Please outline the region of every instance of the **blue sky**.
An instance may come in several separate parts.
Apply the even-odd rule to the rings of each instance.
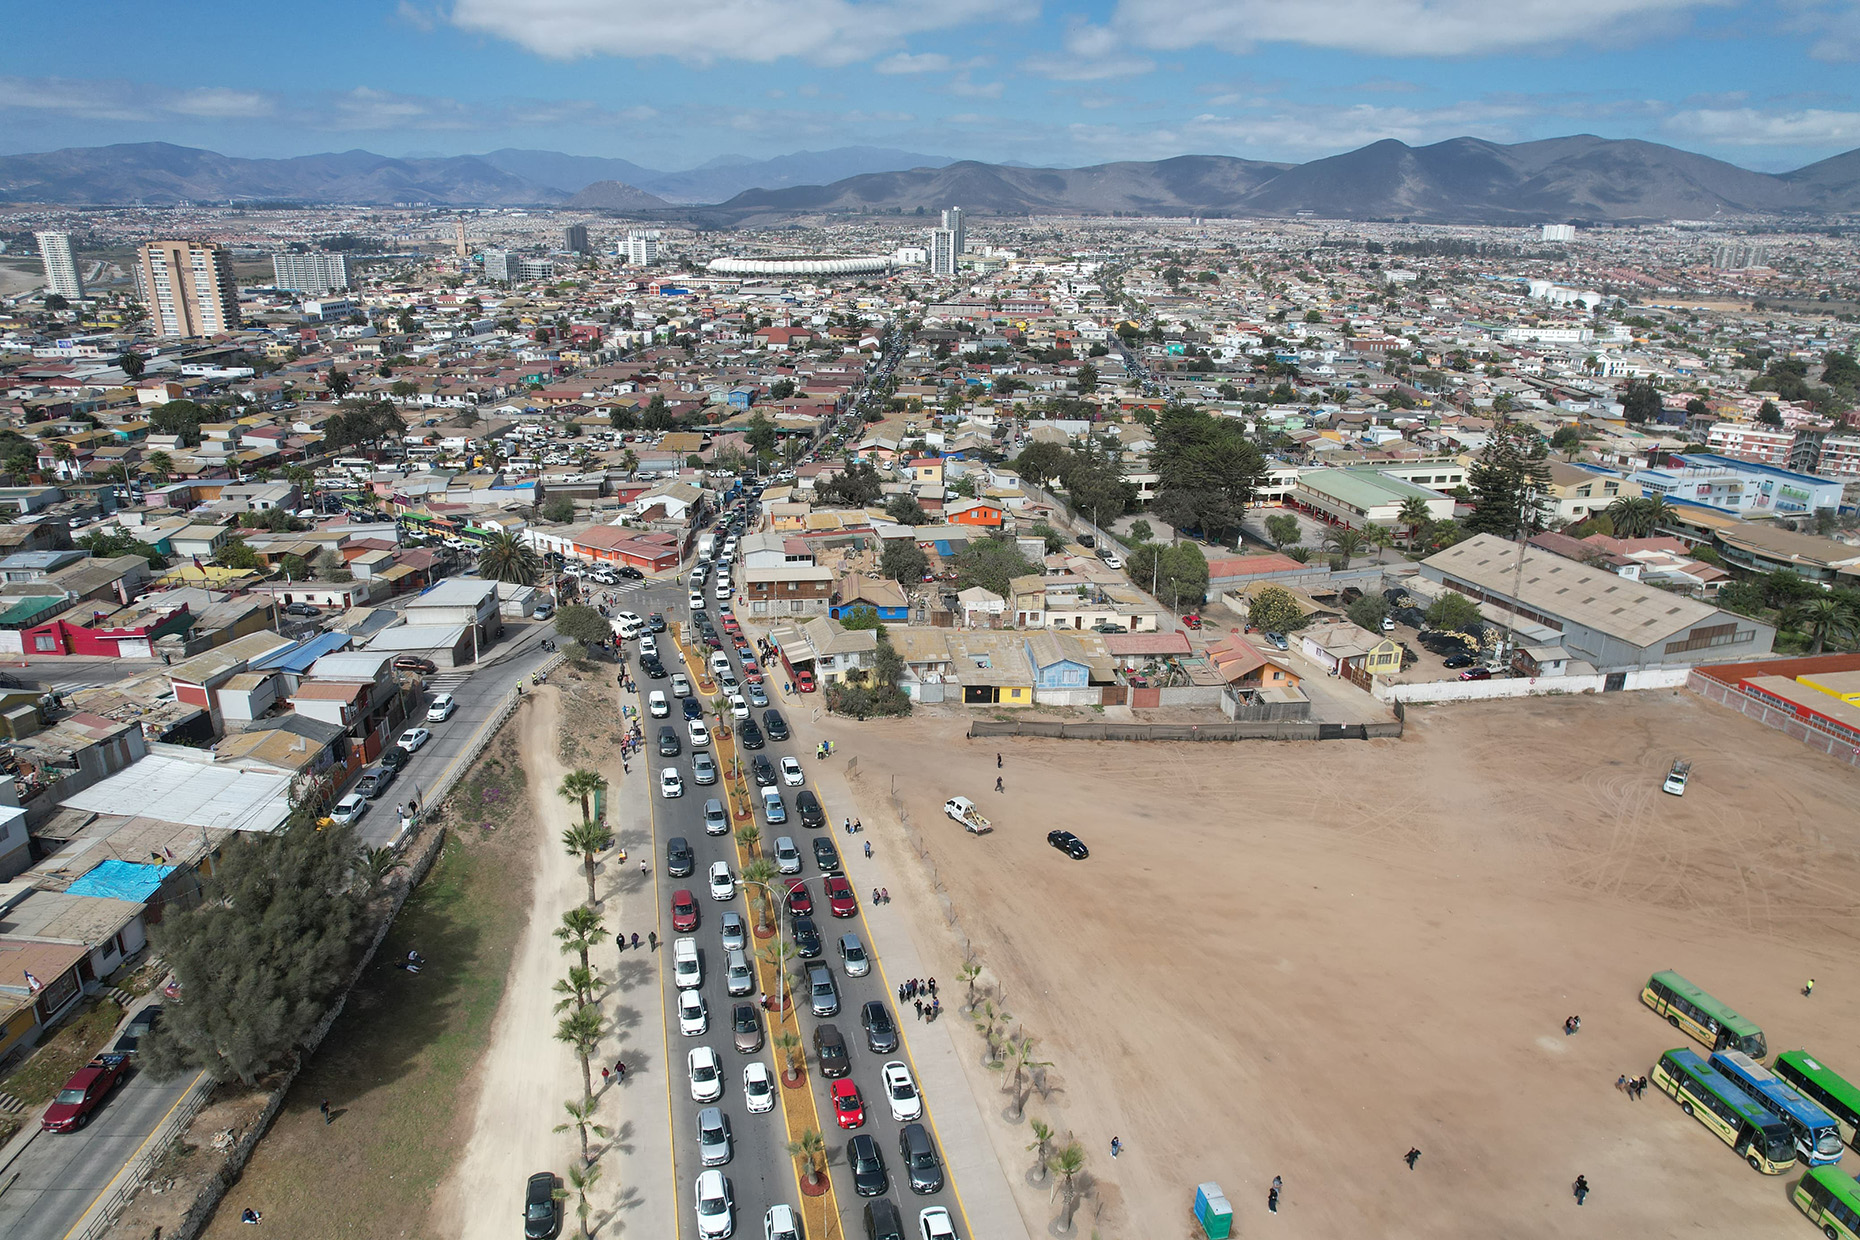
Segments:
[[[303,4],[105,2],[55,5],[32,0],[10,7],[10,58],[0,79],[0,150],[12,152],[157,139],[253,157],[363,148],[387,154],[453,154],[518,146],[622,157],[659,169],[682,169],[728,153],[754,157],[862,143],[955,157],[1066,165],[1204,152],[1300,162],[1388,137],[1418,144],[1466,134],[1507,142],[1581,132],[1659,141],[1772,171],[1860,147],[1860,0],[1012,0],[312,0]]]

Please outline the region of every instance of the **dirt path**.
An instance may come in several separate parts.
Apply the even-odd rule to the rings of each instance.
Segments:
[[[554,1039],[553,985],[566,969],[554,932],[563,914],[585,898],[585,881],[576,862],[565,852],[558,837],[572,810],[555,792],[565,772],[557,756],[558,694],[552,689],[537,693],[518,719],[529,796],[538,819],[531,916],[514,958],[507,989],[481,1069],[482,1080],[471,1137],[453,1173],[441,1187],[434,1213],[439,1233],[467,1240],[507,1240],[520,1221],[525,1177],[538,1169],[566,1170],[579,1151],[574,1136],[553,1131],[566,1117],[562,1103],[580,1097],[580,1070],[569,1048]]]

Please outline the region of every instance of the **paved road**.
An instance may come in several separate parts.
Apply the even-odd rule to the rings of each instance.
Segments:
[[[70,1230],[176,1104],[195,1078],[187,1074],[162,1083],[136,1071],[115,1091],[86,1127],[70,1134],[40,1133],[0,1175],[0,1236],[10,1240],[58,1240]],[[38,1111],[29,1115],[29,1123],[37,1127]]]
[[[680,1065],[692,1045],[713,1047],[725,1065],[725,1092],[720,1102],[736,1140],[731,1163],[723,1169],[732,1182],[739,1235],[754,1235],[766,1210],[778,1201],[799,1207],[792,1161],[785,1152],[786,1132],[779,1111],[750,1116],[743,1106],[742,1067],[751,1057],[734,1050],[730,1016],[738,1000],[725,993],[718,928],[720,915],[727,908],[749,916],[741,891],[726,904],[711,900],[705,875],[715,860],[737,865],[730,835],[707,836],[702,826],[704,801],[721,790],[692,783],[691,748],[675,704],[672,721],[679,729],[683,751],[677,758],[660,758],[656,751],[657,730],[667,721],[645,718],[646,759],[655,772],[675,764],[685,778],[686,794],[673,800],[654,795],[655,862],[666,907],[660,910],[661,936],[670,933],[670,894],[683,886],[695,893],[701,914],[696,936],[705,961],[702,993],[711,1019],[707,1034],[688,1038],[679,1034],[676,992],[666,969],[667,1038]],[[918,1211],[933,1204],[949,1208],[965,1240],[969,1234],[952,1186],[925,1198],[910,1193],[898,1153],[900,1123],[892,1119],[882,1088],[881,1065],[892,1058],[910,1062],[904,1050],[879,1055],[870,1051],[859,1021],[862,1004],[883,1001],[901,1031],[904,1027],[876,956],[866,977],[846,977],[836,949],[841,935],[852,932],[871,950],[863,916],[845,919],[830,916],[811,842],[818,835],[844,850],[858,846],[861,837],[844,835],[837,827],[816,831],[802,828],[794,811],[796,788],[781,787],[789,816],[787,823],[772,827],[757,806],[757,822],[769,852],[777,836],[791,836],[800,850],[823,952],[819,960],[831,969],[840,993],[841,1011],[831,1018],[814,1019],[803,996],[798,1006],[810,1067],[808,1078],[823,1129],[844,1235],[862,1237],[865,1200],[854,1193],[845,1150],[850,1138],[863,1132],[874,1137],[887,1166],[889,1196],[914,1236]],[[833,1023],[844,1039],[867,1116],[862,1128],[845,1132],[836,1125],[826,1082],[813,1067],[812,1034],[822,1023]],[[700,1170],[694,1117],[703,1104],[692,1101],[683,1067],[673,1071],[673,1138],[682,1235],[696,1235],[692,1185]],[[689,878],[666,877],[666,841],[679,834],[692,845],[696,864]],[[684,588],[654,590],[639,610],[686,618]],[[805,766],[813,761],[808,744],[791,740],[741,755],[745,761],[764,755],[778,769],[782,756],[795,755]],[[807,697],[782,698],[777,690],[773,703],[793,725],[815,702]],[[754,1056],[776,1070],[764,1021],[764,1048]],[[641,690],[669,689],[669,682],[641,680]],[[727,772],[733,742],[725,742],[721,764]],[[926,1124],[937,1100],[926,1099]],[[732,664],[741,678],[741,661],[732,653]],[[859,892],[861,910],[870,892]],[[946,1000],[945,1018],[955,1014]],[[785,935],[792,919],[783,918]]]

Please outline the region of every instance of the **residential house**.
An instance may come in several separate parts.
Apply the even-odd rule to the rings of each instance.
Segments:
[[[828,613],[833,592],[834,575],[831,569],[811,564],[772,566],[743,569],[740,587],[750,615],[758,617],[795,615],[820,616]]]
[[[902,587],[894,581],[857,574],[849,574],[838,583],[828,614],[837,620],[843,621],[856,614],[871,614],[884,624],[901,624],[909,619],[909,599]]]
[[[958,592],[956,598],[963,628],[998,628],[1002,626],[1007,610],[1007,601],[1001,596],[980,586],[973,586]]]
[[[1363,676],[1392,675],[1400,671],[1402,660],[1401,646],[1394,639],[1370,632],[1346,620],[1336,620],[1312,625],[1296,634],[1302,653],[1334,675],[1345,675],[1348,668]]]

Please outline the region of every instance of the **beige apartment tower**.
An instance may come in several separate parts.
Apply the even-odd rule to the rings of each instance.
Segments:
[[[241,325],[236,284],[228,254],[217,244],[194,241],[153,241],[141,247],[137,267],[138,287],[152,327],[159,335],[188,337],[212,335],[236,330]]]

